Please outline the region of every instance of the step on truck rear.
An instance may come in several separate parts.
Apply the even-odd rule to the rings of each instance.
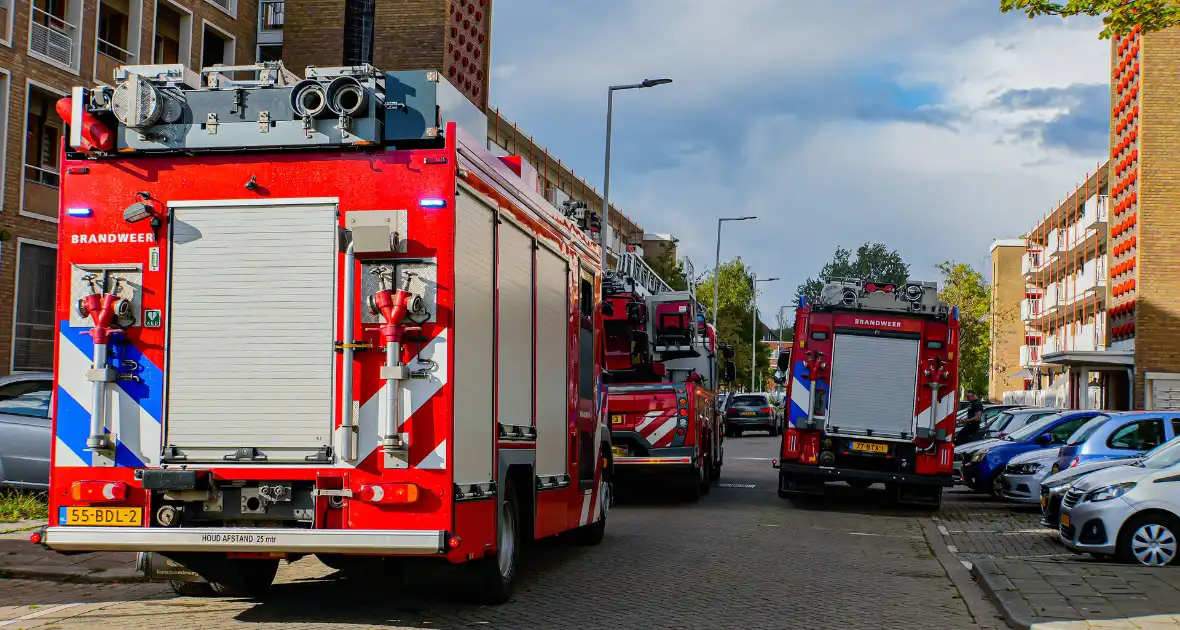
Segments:
[[[334,568],[352,567],[370,556],[461,564],[476,574],[485,601],[503,602],[511,593],[519,547],[527,541],[568,532],[591,544],[601,539],[611,501],[609,432],[600,414],[600,249],[586,233],[543,199],[535,170],[517,156],[494,157],[485,147],[486,118],[436,71],[381,72],[371,67],[311,68],[300,79],[276,63],[189,71],[178,65],[121,67],[113,87],[77,88],[56,107],[71,128],[62,169],[55,414],[50,524],[38,537],[50,548],[65,551],[138,551],[167,557],[175,574],[196,574],[212,585],[259,595],[269,587],[279,560],[314,554]]]
[[[939,505],[943,487],[951,484],[959,357],[958,309],[938,300],[936,283],[911,281],[902,285],[840,280],[829,282],[814,305],[802,300],[796,313],[795,338],[791,351],[780,355],[779,370],[787,375],[787,426],[778,463],[780,496],[822,493],[826,481],[845,481],[856,488],[882,482],[902,502]]]

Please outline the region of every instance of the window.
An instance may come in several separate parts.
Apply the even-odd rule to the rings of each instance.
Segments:
[[[346,0],[345,4],[344,25],[344,54],[343,65],[350,66],[373,63],[374,16],[375,12],[375,0]],[[548,182],[545,187],[549,188]]]
[[[1172,423],[1173,435],[1180,435],[1180,418],[1173,418],[1171,422]]]
[[[1067,441],[1067,445],[1077,445],[1085,442],[1104,424],[1112,418],[1106,415],[1099,415],[1082,425]]]
[[[55,112],[55,103],[62,95],[29,83],[26,92],[26,120],[23,183],[20,214],[57,222],[59,196],[59,161],[60,139],[68,134],[68,129]]]
[[[52,386],[52,381],[46,380],[27,380],[15,382],[0,386],[0,414],[7,414],[47,418],[49,414]]]
[[[16,317],[14,328],[13,371],[51,370],[53,366],[53,353],[55,336],[54,315],[54,306],[56,279],[56,248],[22,241],[18,245],[16,300]]]
[[[592,284],[586,279],[589,274],[583,271],[580,282],[579,301],[581,316],[579,343],[579,387],[580,397],[584,400],[593,400],[595,396],[596,382],[596,376],[594,372],[594,335],[592,315],[594,302],[592,292]]]
[[[0,42],[11,43],[12,38],[13,12],[12,7],[13,3],[12,0],[0,0]]]
[[[152,57],[153,63],[164,64],[180,63],[188,66],[191,62],[192,15],[183,11],[170,3],[161,1],[156,4],[155,31]]]
[[[108,84],[113,83],[114,71],[118,66],[138,63],[139,43],[139,36],[141,29],[141,3],[136,0],[100,0],[98,10],[95,67],[95,79]]]
[[[201,68],[208,67],[220,64],[231,65],[235,62],[234,38],[206,22],[202,31]]]
[[[1136,421],[1116,429],[1109,439],[1108,444],[1109,448],[1142,451],[1149,450],[1156,447],[1164,441],[1164,429],[1162,419],[1155,418]]]
[[[280,43],[275,45],[259,45],[257,48],[257,62],[276,61],[282,61],[282,46]]]
[[[1066,442],[1068,438],[1089,420],[1089,418],[1083,417],[1062,423],[1056,427],[1050,432],[1053,444],[1061,444]]]
[[[82,0],[33,0],[31,8],[28,51],[30,55],[42,61],[67,70],[76,71],[80,55],[81,30],[77,25],[81,23],[82,11]]]

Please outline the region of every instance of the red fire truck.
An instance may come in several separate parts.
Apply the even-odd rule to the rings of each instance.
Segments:
[[[704,320],[704,309],[696,300],[693,291],[674,291],[637,256],[629,253],[621,258],[618,269],[604,281],[604,366],[607,391],[606,406],[610,422],[613,456],[618,483],[625,483],[628,478],[658,477],[676,485],[686,499],[696,502],[721,475],[724,432],[716,409],[715,332]],[[735,367],[729,362],[728,373],[732,376]]]
[[[822,494],[824,482],[842,480],[854,487],[866,487],[882,481],[901,503],[939,506],[943,487],[951,485],[958,376],[959,311],[938,300],[935,282],[909,282],[899,285],[859,281],[835,281],[827,283],[815,305],[801,300],[796,316],[794,345],[789,355],[781,354],[779,369],[787,374],[788,427],[782,439],[779,467],[779,495]]]
[[[589,235],[545,200],[535,171],[518,157],[492,155],[485,146],[486,118],[436,71],[381,72],[371,67],[309,68],[303,80],[274,63],[190,71],[177,64],[118,68],[113,87],[77,88],[57,108],[71,127],[62,167],[55,412],[50,524],[33,538],[61,552],[130,551],[160,554],[224,592],[265,595],[281,561],[313,554],[330,566],[344,569],[383,556],[391,565],[424,559],[467,565],[482,599],[495,604],[510,598],[522,544],[566,532],[590,545],[601,541],[612,496],[610,435],[601,415],[600,250]]]

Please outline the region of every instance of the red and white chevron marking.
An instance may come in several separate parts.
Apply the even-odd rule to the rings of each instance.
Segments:
[[[677,422],[676,409],[670,410],[657,410],[648,412],[642,421],[636,425],[636,431],[647,440],[653,448],[662,448],[670,445],[674,437],[674,432]]]

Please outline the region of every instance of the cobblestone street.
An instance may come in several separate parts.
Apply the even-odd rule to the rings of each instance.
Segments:
[[[547,544],[532,550],[513,601],[498,608],[471,607],[437,584],[401,591],[378,583],[342,579],[311,557],[283,566],[272,597],[263,603],[232,599],[180,598],[160,584],[72,585],[16,580],[0,582],[0,628],[46,628],[99,630],[109,628],[166,628],[176,630],[248,625],[260,628],[359,628],[377,625],[406,628],[502,627],[507,628],[823,628],[894,627],[948,630],[978,627],[924,534],[923,514],[887,506],[880,490],[862,494],[838,484],[829,485],[830,500],[801,509],[775,495],[775,471],[769,463],[778,440],[758,436],[727,440],[727,461],[721,484],[694,506],[650,497],[632,498],[612,510],[606,540],[596,549]]]

